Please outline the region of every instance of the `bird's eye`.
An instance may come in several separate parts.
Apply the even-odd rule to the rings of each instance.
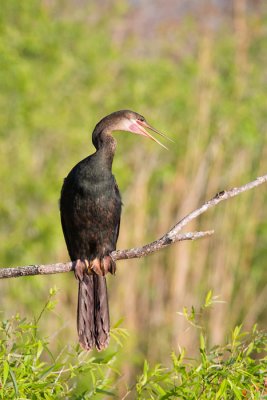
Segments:
[[[137,119],[142,122],[146,120],[145,119],[143,116],[141,116]]]

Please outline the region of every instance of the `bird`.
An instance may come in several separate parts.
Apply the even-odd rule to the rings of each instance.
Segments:
[[[121,197],[117,183],[112,173],[112,165],[117,143],[113,135],[113,131],[124,131],[146,136],[166,148],[166,147],[146,130],[148,129],[162,136],[167,137],[151,126],[142,115],[130,110],[120,110],[107,115],[96,124],[92,134],[92,142],[96,151],[75,165],[64,180],[60,198],[60,212],[62,228],[70,259],[75,262],[74,272],[78,282],[77,330],[80,344],[83,349],[88,351],[94,348],[100,351],[108,347],[110,336],[110,322],[106,276],[108,272],[115,275],[116,265],[110,254],[115,250],[119,233],[122,204]]]

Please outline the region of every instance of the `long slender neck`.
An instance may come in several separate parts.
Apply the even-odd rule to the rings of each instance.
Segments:
[[[97,151],[96,152],[97,155],[101,161],[103,165],[103,166],[107,167],[111,169],[114,156],[116,148],[116,141],[111,134],[109,130],[106,129],[100,130],[97,125],[93,132],[92,137],[92,141]]]

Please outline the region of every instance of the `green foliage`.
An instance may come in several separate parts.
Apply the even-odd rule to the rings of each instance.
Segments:
[[[243,332],[241,326],[237,326],[233,331],[227,344],[214,346],[210,350],[207,346],[203,328],[196,322],[195,312],[189,315],[185,310],[184,315],[188,322],[200,330],[199,337],[199,356],[195,359],[187,359],[185,349],[181,349],[179,354],[172,352],[171,356],[172,366],[164,369],[160,364],[150,368],[146,360],[144,363],[143,372],[136,385],[136,391],[139,399],[183,399],[187,400],[206,399],[239,399],[262,399],[267,398],[266,378],[267,374],[267,334],[259,331],[255,325],[251,332]],[[209,292],[204,305],[198,314],[202,314],[206,307],[214,303],[211,299],[211,292]]]
[[[266,355],[263,359],[262,351],[266,354],[267,338],[263,333],[257,331],[256,326],[251,333],[243,333],[238,326],[235,339],[223,346],[217,346],[209,350],[206,347],[204,338],[200,334],[200,360],[186,360],[184,350],[179,354],[171,353],[172,365],[170,368],[162,368],[159,364],[151,369],[145,361],[143,374],[137,382],[136,389],[139,399],[147,398],[154,399],[212,399],[262,399],[267,398],[266,383],[267,361]]]
[[[53,355],[49,348],[49,340],[42,337],[39,331],[39,319],[45,317],[49,319],[51,311],[55,305],[56,289],[51,289],[48,300],[37,318],[32,322],[22,318],[18,315],[8,320],[3,321],[0,328],[0,398],[4,400],[13,399],[64,399],[68,398],[77,399],[101,399],[106,396],[118,398],[118,386],[122,384],[123,376],[119,366],[117,357],[122,350],[123,343],[127,335],[125,331],[117,326],[112,330],[112,335],[119,345],[114,347],[115,341],[111,345],[112,349],[95,356],[91,353],[84,352],[78,347],[63,347],[58,355]],[[143,370],[135,385],[124,393],[125,398],[129,396],[140,399],[222,399],[263,399],[267,397],[266,388],[267,359],[266,355],[267,345],[267,335],[257,330],[256,325],[251,332],[243,332],[240,325],[233,330],[228,344],[208,348],[202,326],[197,326],[200,331],[199,338],[199,355],[194,359],[186,359],[186,349],[181,349],[178,354],[171,352],[171,366],[165,367],[159,364],[151,367],[146,359],[144,363]],[[198,314],[203,313],[207,307],[207,300],[213,304],[208,294],[205,304]],[[194,326],[197,327],[196,320]]]
[[[118,373],[114,367],[117,350],[108,351],[96,356],[81,350],[78,345],[74,347],[63,346],[59,354],[54,357],[49,348],[49,342],[47,338],[43,338],[39,331],[39,320],[55,307],[54,297],[57,290],[51,288],[48,300],[38,317],[32,322],[17,315],[8,320],[1,321],[0,330],[0,398],[4,400],[11,399],[29,399],[33,400],[44,399],[66,399],[70,395],[74,399],[101,398],[105,395],[113,395],[114,378]],[[117,328],[112,332],[118,343],[126,336],[124,330]]]

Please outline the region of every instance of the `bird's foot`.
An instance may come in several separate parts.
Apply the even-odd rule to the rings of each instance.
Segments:
[[[80,280],[81,282],[83,279],[84,273],[90,271],[90,273],[92,273],[90,267],[89,261],[87,259],[83,260],[79,259],[76,262],[74,272],[76,279]]]
[[[90,264],[90,270],[95,272],[97,275],[104,276],[109,272],[112,274],[115,274],[116,269],[116,265],[111,256],[105,256],[101,258],[96,258],[91,261]]]
[[[112,256],[105,256],[101,258],[97,257],[89,262],[88,258],[83,260],[79,259],[77,260],[75,266],[74,272],[76,279],[82,281],[85,273],[90,274],[94,273],[101,276],[105,276],[109,271],[111,274],[115,274],[116,268],[116,264],[111,257]]]

